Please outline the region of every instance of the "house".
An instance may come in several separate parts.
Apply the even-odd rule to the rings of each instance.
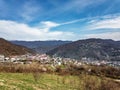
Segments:
[[[11,58],[10,61],[12,62],[16,60],[15,58]]]
[[[43,54],[39,56],[40,58],[40,60],[47,60],[48,58],[49,57],[45,54]]]
[[[10,59],[9,57],[6,57],[5,56],[4,61],[8,62]]]
[[[4,62],[5,56],[4,55],[0,55],[0,62]]]

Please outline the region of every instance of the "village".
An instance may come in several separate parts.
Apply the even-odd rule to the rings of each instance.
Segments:
[[[45,54],[38,54],[34,55],[30,54],[26,54],[24,55],[13,55],[8,57],[7,55],[7,57],[3,55],[0,55],[0,63],[4,63],[9,62],[15,64],[31,64],[32,62],[36,62],[35,61],[40,63],[41,64],[49,64],[53,66],[59,66],[63,64],[64,65],[68,64],[72,64],[78,66],[89,64],[88,65],[90,64],[91,65],[101,66],[99,65],[106,65],[116,67],[120,67],[120,62],[118,61],[114,61],[98,60],[92,60],[89,58],[84,57],[80,60],[77,60],[69,58],[53,57],[51,57]]]

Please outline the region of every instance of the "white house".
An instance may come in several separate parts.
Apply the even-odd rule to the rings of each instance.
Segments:
[[[0,62],[4,62],[5,56],[4,55],[0,55]]]

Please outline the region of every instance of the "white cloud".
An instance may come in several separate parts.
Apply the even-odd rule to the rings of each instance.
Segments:
[[[120,14],[117,14],[113,15],[108,15],[100,17],[98,17],[94,18],[89,21],[88,22],[88,23],[85,27],[84,29],[88,31],[89,33],[90,31],[91,30],[97,31],[101,30],[104,32],[102,33],[95,33],[94,31],[94,34],[87,34],[83,37],[90,38],[98,38],[107,39],[120,40]]]
[[[50,29],[61,25],[62,24],[54,23],[56,22],[46,21],[42,21],[34,27],[37,27],[35,28],[42,29],[44,32],[48,32]]]
[[[48,21],[46,22],[42,22],[42,25],[43,23],[45,27],[40,29],[41,28],[35,27],[31,27],[26,24],[24,24],[12,21],[0,20],[0,36],[7,39],[12,40],[31,40],[29,41],[34,40],[71,40],[75,37],[74,33],[70,32],[54,31],[50,31],[51,28],[56,26],[60,24],[57,24],[53,22]]]
[[[109,28],[107,29],[111,28],[109,29],[115,29],[120,28],[120,16],[116,16],[118,17],[110,17],[106,18],[108,17],[101,19],[103,20],[92,20],[90,21],[88,26],[86,27],[90,30],[95,30],[100,29],[104,29]]]
[[[80,22],[84,22],[84,21],[88,24],[84,27],[87,27],[91,29],[95,28],[93,29],[97,28],[97,26],[105,25],[103,26],[107,28],[109,26],[113,28],[117,28],[120,27],[119,22],[120,24],[120,13],[117,14],[113,14],[102,16],[98,16],[92,17],[82,18],[69,21],[61,23],[60,25],[65,25],[72,24]],[[111,23],[114,27],[110,26]],[[102,28],[101,26],[100,28]],[[99,30],[99,27],[98,28]]]
[[[40,23],[46,26],[44,27],[49,27],[50,28],[55,27],[61,25],[59,24],[54,22],[48,21],[43,21]]]
[[[107,39],[120,40],[120,32],[107,32],[105,33],[93,34],[88,34],[84,36],[87,38],[98,38]]]
[[[59,24],[62,25],[66,25],[75,23],[86,20],[87,19],[89,18],[85,18],[83,19],[78,19],[66,22]]]
[[[100,38],[107,39],[120,40],[120,15],[116,15],[110,16],[112,15],[106,15],[108,16],[96,17],[92,17],[94,18],[88,17],[89,18],[79,19],[62,23],[57,23],[49,21],[43,21],[41,22],[37,25],[33,27],[29,26],[28,24],[20,23],[14,21],[0,20],[0,36],[7,39],[12,40],[44,40],[78,40],[82,38]],[[51,31],[51,28],[57,27],[58,30],[58,26],[60,26],[80,22],[83,21],[87,22],[85,26],[83,26],[83,30],[86,32],[83,34],[79,33],[70,32],[66,32],[62,30],[56,31]],[[99,31],[97,30],[103,29],[102,31],[103,31],[104,33],[96,33],[93,34],[89,31],[86,31],[86,27],[87,29],[88,30],[94,30]],[[104,32],[104,30],[105,29],[109,29],[108,30],[106,31]],[[87,32],[92,34],[85,34]],[[110,31],[108,31],[109,30],[110,29]]]

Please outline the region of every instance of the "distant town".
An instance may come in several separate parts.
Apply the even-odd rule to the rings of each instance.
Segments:
[[[80,60],[77,60],[69,58],[55,57],[51,57],[45,54],[36,54],[34,55],[30,54],[27,54],[23,55],[14,55],[10,56],[0,55],[0,61],[1,63],[5,63],[10,62],[16,64],[31,64],[33,62],[39,62],[41,64],[48,64],[54,67],[54,66],[58,66],[64,64],[64,65],[72,63],[71,64],[77,65],[75,66],[85,65],[87,64],[100,66],[101,65],[106,65],[116,67],[120,67],[120,61],[116,61],[100,60],[91,60],[90,58],[84,57]]]

